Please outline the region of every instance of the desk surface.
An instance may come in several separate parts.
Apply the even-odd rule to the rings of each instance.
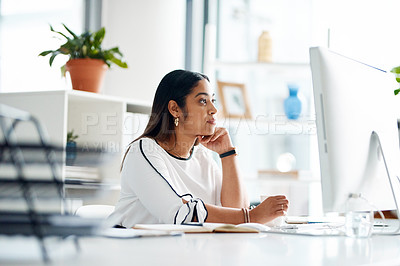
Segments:
[[[129,239],[116,239],[97,237],[80,238],[81,251],[77,252],[74,248],[73,241],[68,239],[64,241],[53,239],[46,239],[53,265],[173,265],[290,265],[400,265],[400,236],[373,236],[367,239],[356,239],[340,236],[320,237],[261,233],[259,234],[188,234],[176,237],[141,238]],[[42,265],[38,244],[34,239],[19,237],[6,237],[0,236],[0,265]]]

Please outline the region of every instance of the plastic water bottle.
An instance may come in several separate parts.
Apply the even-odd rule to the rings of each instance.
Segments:
[[[359,194],[351,193],[348,198],[346,202],[345,230],[346,235],[350,237],[359,238],[363,238],[370,237],[372,233],[374,218],[373,212],[371,204],[364,198]]]

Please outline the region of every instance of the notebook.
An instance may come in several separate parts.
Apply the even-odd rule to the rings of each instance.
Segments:
[[[270,230],[270,227],[260,224],[254,223],[238,224],[238,225],[218,223],[189,223],[187,224],[178,225],[174,224],[137,224],[133,227],[136,229],[159,230],[164,231],[178,232],[191,233],[253,233],[266,232]]]

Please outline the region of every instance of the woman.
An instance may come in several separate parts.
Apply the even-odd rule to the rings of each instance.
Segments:
[[[288,201],[285,196],[276,196],[268,198],[252,210],[248,210],[249,204],[246,193],[239,178],[236,159],[236,153],[226,128],[216,127],[215,95],[210,86],[209,79],[203,74],[182,70],[175,70],[166,75],[161,81],[157,89],[154,100],[150,120],[143,134],[137,139],[131,143],[122,163],[121,178],[121,195],[113,215],[123,227],[131,227],[139,223],[171,223],[180,224],[194,221],[203,222],[215,222],[237,224],[245,222],[265,223],[284,214],[288,207]],[[222,173],[216,163],[211,157],[210,151],[218,153],[221,159]]]

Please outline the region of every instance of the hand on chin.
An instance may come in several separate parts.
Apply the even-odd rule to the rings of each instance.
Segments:
[[[218,153],[226,152],[228,149],[232,149],[232,144],[228,133],[226,129],[220,127],[215,129],[215,131],[208,135],[197,136],[199,140],[200,143],[207,148],[214,151]]]

